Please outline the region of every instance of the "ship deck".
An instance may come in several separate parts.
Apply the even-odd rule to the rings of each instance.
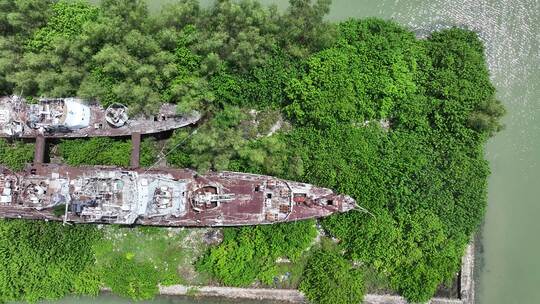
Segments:
[[[221,203],[218,207],[198,212],[191,203],[186,202],[186,212],[178,218],[172,215],[152,217],[142,215],[133,224],[160,226],[185,226],[192,227],[257,225],[324,217],[340,210],[334,206],[329,206],[312,203],[308,204],[294,202],[286,217],[272,220],[268,219],[266,212],[269,210],[265,198],[265,192],[258,190],[262,183],[266,181],[290,183],[293,187],[308,186],[314,196],[328,196],[329,192],[333,197],[337,197],[331,190],[293,182],[284,181],[267,176],[229,172],[215,173],[200,175],[191,170],[166,168],[147,172],[142,169],[128,170],[137,172],[141,176],[151,176],[183,181],[187,182],[192,195],[197,188],[207,185],[218,185],[226,193],[234,193],[234,200]],[[119,171],[124,170],[112,167],[71,167],[47,164],[38,166],[29,167],[21,177],[30,175],[39,177],[74,178],[90,175],[94,172]],[[41,220],[67,221],[77,223],[85,223],[85,220],[69,212],[67,217],[54,215],[51,208],[40,210],[18,204],[0,205],[0,217],[11,218],[21,218]],[[108,223],[106,222],[92,222],[93,223]]]

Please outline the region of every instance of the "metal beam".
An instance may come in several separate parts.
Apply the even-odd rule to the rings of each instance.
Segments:
[[[46,144],[46,140],[44,136],[40,134],[36,138],[35,147],[34,160],[34,164],[40,164],[44,163],[45,157]]]
[[[140,153],[141,135],[139,132],[135,132],[131,134],[132,147],[130,165],[133,168],[138,168],[140,165]]]

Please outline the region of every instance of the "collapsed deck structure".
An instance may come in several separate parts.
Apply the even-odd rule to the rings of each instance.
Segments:
[[[187,226],[231,226],[268,224],[322,217],[338,212],[346,212],[356,207],[355,201],[349,196],[336,194],[332,190],[307,184],[279,179],[269,176],[231,172],[213,172],[203,175],[187,169],[163,169],[146,171],[142,169],[125,169],[113,167],[73,167],[49,164],[29,165],[23,172],[13,172],[6,168],[0,168],[0,217],[53,220],[76,223],[104,223],[130,225]],[[59,211],[65,215],[55,215]]]
[[[158,113],[152,117],[139,116],[130,118],[126,107],[119,104],[114,104],[105,109],[96,102],[87,102],[78,98],[40,98],[36,104],[29,103],[24,99],[18,96],[0,97],[0,137],[34,138],[41,136],[48,138],[67,138],[105,136],[129,136],[133,133],[144,134],[156,133],[179,128],[196,123],[201,117],[198,112],[193,112],[188,115],[178,115],[174,104],[163,104],[160,108]]]

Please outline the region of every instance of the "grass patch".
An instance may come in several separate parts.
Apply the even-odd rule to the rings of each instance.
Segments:
[[[193,268],[193,261],[207,248],[202,239],[205,229],[186,229],[176,228],[142,227],[128,228],[111,225],[103,227],[104,233],[103,240],[94,247],[97,265],[104,273],[116,270],[108,268],[118,256],[123,257],[136,263],[148,263],[157,273],[158,283],[162,285],[187,284],[194,284],[207,281],[200,278]]]
[[[198,288],[194,287],[191,287],[187,290],[186,295],[189,296],[197,296],[199,294],[200,290]]]
[[[379,294],[395,294],[395,291],[391,290],[390,283],[387,278],[382,272],[378,272],[374,269],[370,267],[363,266],[358,267],[363,270],[364,276],[365,288],[368,293]]]
[[[283,262],[278,263],[277,270],[279,274],[278,279],[281,275],[282,280],[278,280],[272,287],[290,289],[297,289],[302,278],[303,273],[310,255],[311,254],[311,250],[305,252],[295,261]]]

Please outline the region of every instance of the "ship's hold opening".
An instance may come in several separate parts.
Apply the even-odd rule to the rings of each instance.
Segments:
[[[157,122],[158,121],[165,121],[167,120],[167,116],[163,115],[159,116],[158,115],[154,115],[153,117],[153,121]]]
[[[217,194],[217,188],[214,186],[207,185],[209,186],[205,186],[201,188],[202,192],[214,194]]]
[[[75,201],[70,204],[68,210],[72,212],[75,216],[80,216],[83,211],[86,207],[97,207],[98,205],[97,200],[93,199],[92,200],[84,201]]]
[[[291,208],[290,206],[285,204],[281,204],[279,207],[279,212],[287,214],[287,213],[291,212]]]

